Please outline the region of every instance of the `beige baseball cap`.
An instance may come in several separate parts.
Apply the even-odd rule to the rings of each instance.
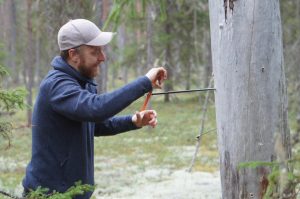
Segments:
[[[69,49],[83,45],[98,46],[102,46],[108,44],[112,39],[114,34],[116,34],[117,33],[109,32],[103,32],[92,22],[88,20],[84,19],[73,19],[75,20],[71,20],[65,24],[61,27],[58,33],[58,42],[59,48],[61,51]]]

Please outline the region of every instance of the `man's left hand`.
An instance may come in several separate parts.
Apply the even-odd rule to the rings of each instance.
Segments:
[[[146,111],[136,112],[132,117],[132,121],[137,127],[150,126],[154,128],[157,124],[157,115],[156,111],[152,110],[144,110]]]

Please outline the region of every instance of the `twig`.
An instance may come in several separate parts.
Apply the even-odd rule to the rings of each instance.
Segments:
[[[217,130],[216,128],[209,130],[201,134],[201,136],[199,134],[196,138],[198,141],[200,137],[201,137],[206,134],[213,132]]]
[[[0,194],[1,194],[8,197],[15,199],[22,199],[24,198],[20,198],[11,194],[4,191],[0,190]]]
[[[203,134],[205,121],[207,110],[208,101],[209,101],[210,92],[207,92],[205,97],[205,101],[203,106],[202,113],[201,127],[199,133],[199,135],[197,137],[197,143],[194,155],[192,159],[192,161],[190,166],[188,170],[186,171],[191,172],[193,167],[195,163],[196,157],[200,147],[201,138]],[[213,78],[211,78],[208,88],[209,86],[210,88],[213,81]]]

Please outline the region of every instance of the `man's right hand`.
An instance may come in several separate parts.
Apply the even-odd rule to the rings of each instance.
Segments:
[[[152,83],[152,87],[155,88],[160,88],[161,90],[163,81],[167,79],[167,72],[163,67],[159,67],[157,68],[153,68],[148,71],[146,75],[150,80]]]

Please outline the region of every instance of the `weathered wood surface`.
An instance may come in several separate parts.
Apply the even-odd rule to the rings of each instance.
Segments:
[[[281,146],[281,159],[290,157],[289,136],[287,117],[287,98],[285,81],[280,10],[278,0],[254,0],[250,1],[242,0],[209,0],[214,81],[216,89],[215,96],[218,136],[221,170],[222,194],[224,199],[247,198],[261,198],[266,188],[268,182],[266,177],[269,172],[268,168],[262,167],[255,169],[245,168],[238,171],[237,167],[241,162],[256,161],[275,161],[279,156],[275,146],[277,138]]]

